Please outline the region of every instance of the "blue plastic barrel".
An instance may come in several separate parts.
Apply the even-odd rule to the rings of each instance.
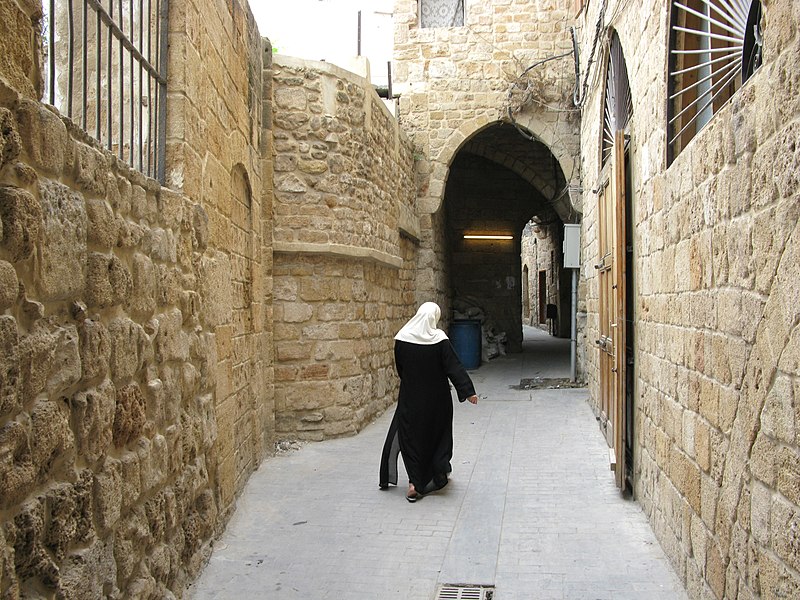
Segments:
[[[481,364],[481,324],[479,320],[456,320],[451,323],[449,333],[449,337],[456,353],[464,367],[467,369],[477,369]]]

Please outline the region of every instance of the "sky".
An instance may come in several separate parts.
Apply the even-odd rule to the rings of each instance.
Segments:
[[[358,13],[361,9],[361,54],[369,59],[373,84],[385,85],[387,80],[387,63],[391,58],[393,35],[391,14],[394,0],[248,0],[261,34],[269,38],[277,53],[313,60],[324,60],[346,68],[350,60],[358,54]]]

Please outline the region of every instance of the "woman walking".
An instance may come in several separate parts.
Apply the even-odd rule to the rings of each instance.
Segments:
[[[478,401],[472,381],[459,360],[445,332],[436,328],[441,312],[439,306],[432,302],[425,302],[395,337],[395,365],[401,380],[397,407],[384,444],[380,468],[380,486],[383,490],[391,484],[397,485],[397,455],[401,453],[410,480],[406,499],[413,503],[422,496],[446,486],[450,472],[453,447],[452,427],[453,407],[449,382],[453,383],[460,402],[467,400],[474,405]]]

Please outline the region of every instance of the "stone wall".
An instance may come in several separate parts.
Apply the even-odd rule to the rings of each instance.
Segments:
[[[498,0],[489,2],[465,0],[465,22],[463,27],[424,28],[419,25],[418,0],[395,0],[393,89],[400,94],[397,118],[414,143],[418,208],[423,226],[420,248],[418,301],[434,299],[445,308],[450,302],[449,278],[447,273],[445,240],[436,229],[426,229],[427,223],[434,226],[443,215],[436,216],[441,207],[452,161],[462,146],[477,133],[494,124],[508,120],[507,107],[511,104],[518,124],[539,140],[552,152],[568,182],[578,175],[575,159],[578,153],[578,127],[572,113],[548,110],[549,105],[568,108],[574,81],[574,69],[571,59],[551,61],[523,76],[524,71],[538,60],[569,51],[572,44],[567,30],[569,3],[552,0],[543,0],[521,4]]]
[[[167,184],[203,207],[208,215],[208,254],[197,264],[206,327],[217,358],[213,369],[214,395],[213,411],[218,433],[213,461],[209,468],[220,511],[231,511],[235,497],[265,453],[270,451],[273,438],[272,349],[270,314],[271,262],[269,163],[270,134],[268,127],[269,108],[262,105],[264,67],[269,67],[270,44],[263,44],[247,4],[239,1],[210,4],[199,0],[183,0],[170,3],[168,86]]]
[[[534,326],[540,326],[544,329],[549,331],[549,325],[544,314],[540,315],[539,280],[539,273],[544,271],[546,283],[545,295],[541,302],[545,304],[555,304],[559,307],[561,292],[560,267],[557,252],[562,252],[558,237],[563,234],[551,225],[542,225],[531,222],[525,228],[522,235],[521,254],[523,268],[527,266],[528,270],[527,296],[528,300],[528,310],[522,313],[523,323]],[[563,318],[569,321],[569,312]],[[523,304],[525,299],[523,290]]]
[[[800,4],[789,0],[764,0],[764,64],[667,168],[665,158],[667,23],[666,2],[648,2],[641,6],[610,1],[607,12],[623,46],[633,94],[630,152],[633,178],[635,327],[635,421],[634,468],[635,494],[692,598],[787,598],[800,596],[800,409],[800,347],[798,269],[800,262],[800,197],[798,193],[800,110],[798,87],[800,80]],[[597,336],[597,281],[591,265],[597,261],[596,202],[589,196],[584,202],[583,258],[589,341]],[[601,92],[595,86],[583,111],[583,189],[595,189],[599,182],[598,158]],[[589,14],[580,15],[582,57],[588,53],[600,3],[589,3]],[[598,403],[596,349],[586,346],[592,402]]]
[[[0,564],[0,593],[4,598],[31,597],[95,598],[104,597],[168,598],[179,595],[207,558],[210,540],[220,531],[248,474],[258,465],[270,437],[271,367],[268,310],[270,251],[262,224],[272,218],[261,174],[265,132],[261,128],[261,41],[248,10],[237,3],[170,2],[168,189],[128,168],[56,112],[38,101],[42,89],[38,32],[41,4],[9,1],[0,8],[0,347]]]
[[[397,380],[393,364],[393,335],[413,312],[415,282],[412,277],[419,226],[414,212],[413,163],[410,144],[367,80],[329,64],[276,56],[273,63],[274,133],[274,251],[275,394],[277,435],[283,438],[320,439],[356,432],[396,399]]]

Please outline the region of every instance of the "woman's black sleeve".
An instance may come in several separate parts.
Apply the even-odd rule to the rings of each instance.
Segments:
[[[399,357],[398,346],[397,340],[394,344],[394,349],[395,367],[398,375],[402,380],[402,370],[401,361]]]
[[[448,339],[441,344],[443,349],[442,353],[443,365],[447,376],[454,386],[456,390],[459,401],[462,402],[469,396],[475,395],[475,391],[473,383],[467,372],[461,363],[452,346]]]

